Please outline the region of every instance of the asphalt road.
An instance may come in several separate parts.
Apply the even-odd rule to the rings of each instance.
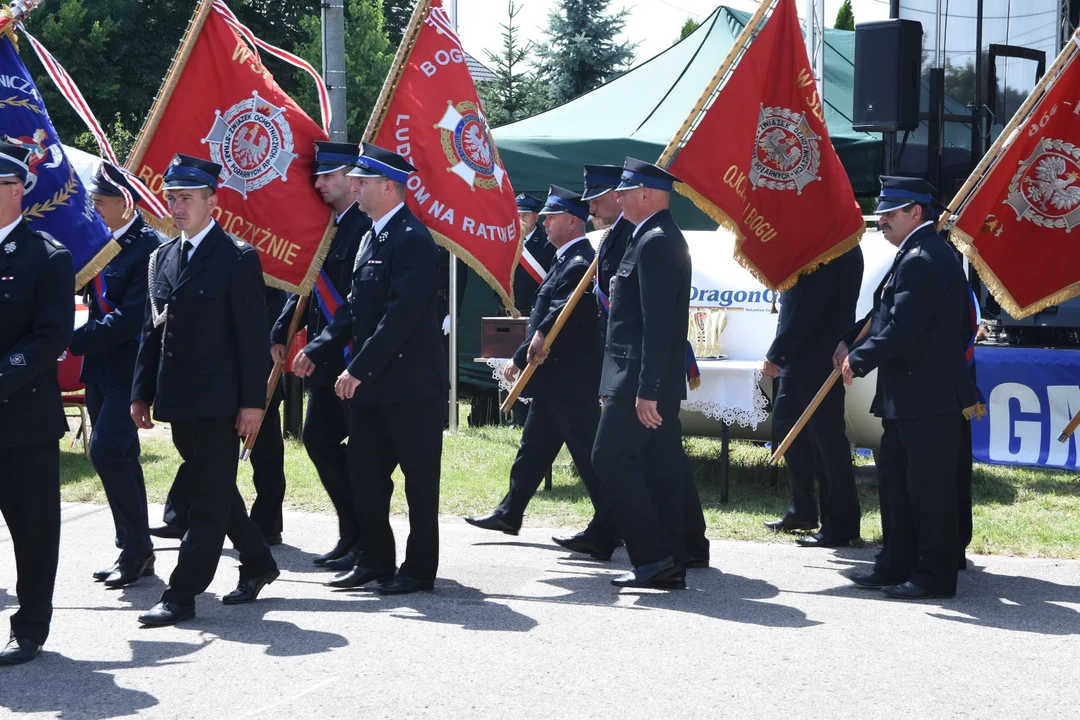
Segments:
[[[817,551],[785,545],[715,542],[711,568],[691,571],[685,592],[617,591],[606,580],[628,564],[621,550],[610,563],[587,562],[569,555],[550,542],[550,531],[529,527],[517,538],[479,530],[448,516],[442,524],[442,564],[435,592],[389,599],[366,591],[333,591],[321,584],[331,576],[314,568],[310,558],[333,544],[337,521],[327,515],[287,513],[284,545],[274,549],[283,574],[252,606],[224,607],[218,599],[237,582],[235,552],[227,550],[209,592],[198,599],[197,618],[174,628],[141,629],[135,617],[156,602],[176,558],[177,541],[159,543],[158,575],[118,592],[106,590],[89,575],[113,559],[111,518],[106,506],[66,505],[52,635],[42,656],[28,665],[0,669],[0,714],[73,719],[139,716],[162,718],[711,718],[1066,718],[1080,715],[1080,562],[975,556],[975,568],[962,574],[957,599],[918,604],[886,600],[880,593],[853,588],[841,575],[868,564],[872,550]],[[15,574],[9,536],[0,529],[0,624],[13,612]],[[396,523],[402,552],[406,520]]]

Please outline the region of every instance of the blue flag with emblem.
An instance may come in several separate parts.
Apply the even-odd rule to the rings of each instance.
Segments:
[[[63,152],[63,148],[49,117],[43,101],[9,34],[0,35],[0,138],[7,142],[29,148],[31,152],[23,202],[23,216],[35,231],[47,233],[71,251],[76,272],[76,288],[82,287],[101,271],[120,249],[94,207],[89,194]]]

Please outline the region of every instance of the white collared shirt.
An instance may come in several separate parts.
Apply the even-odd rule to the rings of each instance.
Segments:
[[[393,216],[405,206],[404,202],[397,205],[389,212],[377,220],[373,225],[372,232],[373,236],[377,236],[385,227]]]
[[[348,214],[351,210],[357,206],[357,202],[355,200],[346,210],[336,215],[335,223],[339,224],[344,216]]]
[[[570,249],[575,244],[582,240],[587,240],[586,236],[583,235],[568,242],[556,250],[556,260],[561,259]]]
[[[112,232],[114,239],[118,240],[125,235],[135,222],[138,216],[134,216],[129,222],[119,229]]]
[[[19,223],[24,218],[20,215],[14,222],[0,229],[0,243],[3,243]]]
[[[643,228],[654,216],[660,212],[659,210],[651,215],[639,224],[637,225],[633,234],[633,237],[637,237]]]
[[[904,240],[900,245],[898,249],[898,255],[902,253],[911,237],[915,234],[920,230],[928,225],[934,225],[933,221],[927,221],[922,224],[913,230],[906,236]]]
[[[201,242],[208,234],[217,222],[211,219],[207,226],[193,237],[188,237],[183,230],[181,234],[181,240],[190,243],[192,247],[187,256],[187,260],[189,261]]]

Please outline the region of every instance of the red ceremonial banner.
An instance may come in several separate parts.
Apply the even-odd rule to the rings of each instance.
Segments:
[[[846,173],[832,145],[825,122],[825,110],[811,70],[793,0],[778,0],[772,13],[686,141],[667,168],[684,182],[675,187],[720,224],[736,234],[736,259],[770,289],[783,290],[793,285],[801,275],[857,246],[865,225]]]
[[[466,64],[464,51],[439,0],[433,0],[422,21],[405,38],[367,133],[370,142],[404,156],[417,170],[408,180],[407,206],[432,232],[436,240],[466,262],[497,291],[507,308],[513,308],[512,276],[520,256],[520,230],[513,189],[490,134],[472,76]]]
[[[258,249],[266,283],[295,293],[308,294],[314,284],[332,236],[328,229],[332,212],[313,188],[314,142],[327,139],[327,134],[279,87],[241,27],[223,3],[203,0],[127,166],[157,195],[164,197],[163,175],[176,153],[208,159],[223,166],[214,217],[223,229]]]
[[[1041,98],[1010,134],[1003,151],[957,212],[950,238],[972,262],[987,287],[1007,313],[1018,319],[1080,295],[1080,256],[1070,234],[1080,223],[1080,63],[1075,36],[1062,53],[1069,55],[1059,74],[1046,73],[1049,84]]]

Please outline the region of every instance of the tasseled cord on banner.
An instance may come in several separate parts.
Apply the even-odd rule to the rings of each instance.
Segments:
[[[701,384],[700,370],[691,343],[687,340],[686,349],[686,372],[687,380],[690,390],[697,390]]]

